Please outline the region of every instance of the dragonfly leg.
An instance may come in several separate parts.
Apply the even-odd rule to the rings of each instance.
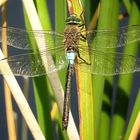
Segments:
[[[88,62],[81,57],[79,52],[77,52],[78,56],[83,62],[79,62],[82,63],[87,63],[85,64],[90,65],[92,64]]]
[[[77,27],[80,27],[81,32],[84,28],[84,25],[86,24],[82,24]]]
[[[89,65],[91,65],[91,63],[89,63],[81,57],[79,52],[78,47],[75,46],[74,49],[77,53],[79,58],[84,62],[82,63],[85,63]]]
[[[82,15],[83,15],[84,11],[85,10],[83,10],[80,15],[80,18],[82,22],[82,24],[77,27],[80,27],[81,32],[84,28],[85,23]]]
[[[86,36],[85,36],[82,34],[80,34],[80,39],[85,42],[86,40]],[[84,25],[86,24],[81,24],[83,25],[78,26],[82,28],[80,29],[81,31],[84,29]]]
[[[83,10],[80,15],[81,20],[83,24],[81,25],[84,26],[85,24],[85,22],[83,18],[84,10]]]
[[[80,39],[85,42],[86,42],[86,36],[85,36],[82,34],[80,34],[81,39],[80,37]]]
[[[80,15],[81,20],[83,24],[79,25],[79,27],[81,27],[80,29],[82,32],[83,28],[84,30],[85,22],[83,18],[84,10],[83,10]],[[81,34],[80,33],[81,38],[80,39],[85,42],[87,38],[85,35]]]

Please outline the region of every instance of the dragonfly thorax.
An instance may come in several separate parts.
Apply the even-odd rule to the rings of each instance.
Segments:
[[[76,25],[67,25],[64,32],[64,45],[65,51],[72,50],[78,51],[78,47],[80,38],[80,30],[78,26]]]

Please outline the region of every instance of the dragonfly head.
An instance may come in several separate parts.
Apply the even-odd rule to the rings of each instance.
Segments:
[[[82,22],[80,18],[78,18],[76,14],[72,14],[65,20],[66,24],[71,24],[82,25]]]

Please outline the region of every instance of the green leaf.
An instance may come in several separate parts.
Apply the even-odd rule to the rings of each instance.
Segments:
[[[94,124],[95,130],[95,140],[98,140],[99,138],[104,139],[104,135],[106,139],[107,138],[109,134],[109,125],[110,119],[109,112],[102,112],[102,105],[105,105],[105,103],[108,107],[106,111],[109,111],[110,109],[110,96],[108,96],[112,90],[112,86],[107,86],[107,85],[105,86],[105,78],[104,76],[97,75],[93,75],[93,88],[94,98],[94,102],[95,126]],[[100,3],[100,12],[98,22],[98,29],[111,29],[115,26],[117,26],[112,22],[116,21],[116,16],[114,12],[113,14],[114,6],[113,8],[114,1],[112,0],[102,0]],[[103,40],[99,40],[100,46],[104,45],[104,42],[101,41]],[[107,78],[110,79],[109,82],[111,84],[112,84],[112,80],[111,78]],[[104,94],[104,86],[106,87],[105,95]],[[107,87],[111,88],[109,92],[108,93],[108,89],[106,88]],[[101,136],[100,137],[100,132],[103,135]],[[103,99],[104,97],[104,101],[103,103]],[[101,51],[105,51],[105,48],[104,50]],[[95,49],[98,50],[98,48]],[[117,9],[116,12],[117,14]],[[93,42],[94,44],[94,39]],[[113,17],[113,21],[112,19]],[[104,107],[103,109],[105,109]],[[101,123],[102,121],[102,125]],[[103,123],[104,121],[104,125]],[[98,34],[97,35],[98,37]],[[103,118],[104,117],[106,118]]]
[[[111,111],[112,96],[113,90],[113,77],[106,77],[104,91],[102,107],[101,119],[100,134],[99,132],[100,136],[100,140],[108,140],[109,138],[110,127],[111,115],[110,117]],[[110,23],[111,22],[110,26],[113,30],[117,30],[118,28],[118,17],[120,10],[120,1],[112,1],[112,4],[109,5],[112,5],[110,9],[111,11],[110,10],[111,15],[111,19]],[[114,52],[117,50],[113,49],[110,51]]]
[[[116,102],[115,107],[115,111],[112,119],[111,136],[111,140],[118,140],[119,136],[120,138],[124,130],[126,117],[128,106],[130,95],[132,87],[133,74],[129,74],[127,75],[121,75],[119,78],[118,86],[119,86],[117,94]],[[132,25],[139,24],[140,22],[140,14],[138,6],[135,1],[132,1],[131,13],[129,21],[129,26]],[[134,56],[136,55],[138,50],[137,43],[133,43],[125,47],[124,54],[130,54]],[[132,35],[128,35],[128,37],[130,36]]]
[[[128,13],[130,14],[131,10],[131,1],[129,0],[123,0],[123,1]]]
[[[56,0],[55,3],[55,31],[59,33],[63,33],[64,31],[65,25],[65,21],[67,13],[66,1],[64,0]],[[62,128],[62,114],[61,116],[58,112],[56,115],[57,127],[58,136],[60,140],[63,139],[65,140],[69,138],[68,137],[66,131],[63,131]],[[66,68],[62,69],[64,70],[58,71],[58,73],[59,77],[62,85],[63,85],[63,89],[65,88],[66,76]],[[57,46],[55,47],[59,47],[61,46]],[[56,58],[57,60],[57,55]],[[65,54],[65,51],[64,52]]]
[[[65,0],[58,0],[60,1],[56,0],[55,3],[55,31],[59,33],[63,33],[64,32],[65,24],[66,17],[67,13],[66,2]],[[65,88],[66,74],[66,68],[58,72],[60,80],[63,86],[63,88]],[[59,47],[58,45],[57,47]],[[65,51],[64,52],[65,54]]]
[[[53,139],[53,134],[52,123],[50,114],[51,110],[50,106],[51,104],[51,102],[49,94],[51,92],[50,90],[50,86],[47,81],[46,76],[43,76],[39,77],[33,78],[33,83],[35,98],[37,113],[37,115],[40,127],[44,134],[47,140],[48,139]],[[31,30],[31,27],[27,16],[26,15],[25,11],[24,10],[24,15],[25,19],[26,27],[28,30]],[[47,10],[44,4],[40,3],[40,4],[42,8],[38,9],[38,12],[41,13],[40,9],[41,10],[42,9],[45,16],[46,17],[46,12],[43,11],[47,11]],[[47,28],[49,27],[50,29],[50,24],[49,19],[46,18],[45,21],[48,21],[46,23]],[[35,46],[35,42],[30,38],[29,37],[31,44],[32,48],[33,47]]]
[[[133,110],[131,114],[128,126],[124,137],[124,140],[128,140],[131,132],[134,124],[137,116],[139,112],[140,107],[139,109],[140,97],[140,89],[136,98],[135,103],[133,107]]]
[[[93,102],[92,87],[92,83],[91,74],[80,71],[84,66],[77,66],[76,77],[77,81],[78,99],[79,116],[80,126],[80,138],[84,140],[85,139],[94,139],[94,126],[93,109]],[[83,9],[81,3],[82,2],[78,0],[74,0],[73,2],[72,0],[73,9],[74,13],[80,18],[83,18],[80,20],[84,20],[82,13],[83,13]],[[86,60],[89,60],[89,58],[85,57],[84,53],[80,52],[80,56]],[[82,42],[79,43],[84,45],[82,46],[87,46],[87,42],[80,41]],[[85,26],[84,29],[82,30],[85,30]]]

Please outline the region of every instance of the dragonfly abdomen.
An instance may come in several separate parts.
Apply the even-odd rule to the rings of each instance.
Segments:
[[[74,71],[74,64],[71,64],[69,63],[67,71],[66,80],[67,80],[65,88],[64,102],[63,111],[62,126],[63,129],[67,129],[69,118],[69,114],[70,104],[71,90],[71,86],[72,78]]]

